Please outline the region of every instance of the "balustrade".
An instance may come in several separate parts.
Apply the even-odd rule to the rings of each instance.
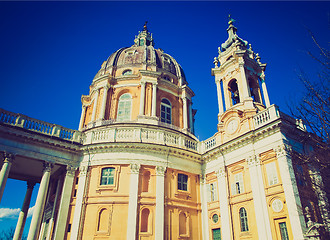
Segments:
[[[44,134],[49,136],[53,136],[58,137],[62,139],[69,140],[75,142],[81,142],[81,132],[63,127],[58,125],[49,123],[39,120],[28,117],[27,116],[10,112],[0,108],[0,122],[3,123],[22,128],[32,131]]]

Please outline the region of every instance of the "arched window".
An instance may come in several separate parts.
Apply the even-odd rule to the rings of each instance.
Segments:
[[[124,71],[123,71],[122,75],[126,76],[127,75],[132,75],[132,70],[128,69]],[[129,53],[129,55],[130,55],[130,54]]]
[[[179,235],[186,235],[187,233],[187,218],[185,213],[183,212],[182,211],[179,215]]]
[[[142,184],[142,192],[148,192],[149,190],[150,174],[150,173],[151,172],[147,171],[143,173]]]
[[[241,232],[244,232],[249,231],[248,226],[247,212],[246,211],[244,207],[243,207],[241,208],[240,208],[239,212],[240,218]]]
[[[146,208],[142,210],[141,215],[141,232],[148,232],[149,219],[150,211],[148,208]]]
[[[234,105],[240,102],[239,92],[238,87],[237,80],[232,80],[228,86],[228,88],[231,94],[232,105]]]
[[[188,176],[184,174],[179,173],[178,176],[178,190],[187,191],[188,180]]]
[[[163,122],[171,124],[172,120],[171,122],[171,111],[172,109],[170,101],[166,99],[162,99],[161,104],[161,122]]]
[[[130,94],[126,93],[122,95],[121,95],[119,99],[118,105],[117,120],[118,121],[127,121],[131,120],[131,111],[132,99]]]
[[[115,168],[111,167],[109,168],[103,168],[101,174],[101,180],[100,184],[103,185],[113,185],[114,183]]]
[[[258,102],[261,103],[259,96],[259,89],[258,85],[255,80],[251,79],[249,79],[249,85],[251,98],[252,98],[254,102]]]

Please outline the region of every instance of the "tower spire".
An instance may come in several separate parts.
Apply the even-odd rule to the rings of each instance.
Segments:
[[[154,46],[154,42],[153,40],[152,33],[149,32],[147,26],[148,21],[145,21],[142,31],[139,31],[139,33],[136,37],[135,35],[134,44],[136,46]]]
[[[233,19],[229,13],[228,18],[228,22],[229,26],[227,30],[228,34],[228,39],[224,42],[226,43],[221,44],[221,50],[224,51],[230,47],[234,42],[238,41],[238,43],[239,43],[245,47],[248,45],[248,42],[242,39],[236,34],[237,30],[237,28],[232,24],[237,21]]]

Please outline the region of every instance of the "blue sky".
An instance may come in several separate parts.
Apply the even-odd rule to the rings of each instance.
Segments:
[[[318,70],[318,66],[306,55],[306,50],[317,51],[305,27],[312,30],[321,45],[328,47],[329,39],[329,18],[330,2],[272,2],[268,1],[244,2],[233,1],[223,2],[218,1],[204,2],[102,2],[78,2],[0,2],[0,69],[1,83],[0,108],[74,129],[78,127],[81,110],[81,94],[88,94],[89,86],[102,63],[112,53],[121,47],[132,46],[135,35],[142,29],[144,22],[148,20],[148,28],[153,33],[156,48],[161,48],[176,59],[183,68],[190,86],[196,95],[193,100],[193,106],[197,111],[195,126],[196,134],[202,141],[212,136],[216,131],[218,109],[217,104],[216,87],[210,71],[213,66],[213,58],[217,55],[218,47],[227,39],[228,13],[233,16],[240,37],[252,44],[252,49],[260,54],[262,62],[268,64],[266,70],[266,82],[271,103],[279,105],[281,111],[288,112],[287,105],[289,101],[302,95],[302,87],[297,77],[297,71],[304,70],[312,77]],[[25,194],[25,183],[9,180],[0,208],[20,208]],[[0,210],[0,231],[10,225],[15,225],[15,220],[2,216]]]

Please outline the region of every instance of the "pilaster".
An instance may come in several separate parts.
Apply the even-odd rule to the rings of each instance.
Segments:
[[[228,188],[228,182],[226,178],[226,172],[225,167],[223,164],[216,172],[217,177],[218,181],[218,185],[219,191],[218,190],[219,197],[220,209],[221,221],[222,225],[221,230],[221,234],[223,239],[232,239],[231,226],[230,210],[229,206],[230,204],[228,199],[229,195]]]
[[[140,104],[139,115],[142,115],[140,116],[144,115],[145,101],[145,86],[146,82],[141,80],[141,87],[140,100]]]
[[[71,229],[71,233],[70,240],[77,240],[80,228],[80,225],[81,217],[83,200],[85,191],[87,176],[88,170],[88,166],[81,166],[79,169],[79,180],[78,185],[77,194],[74,212],[73,220]]]
[[[155,223],[155,239],[159,240],[163,240],[164,238],[164,202],[164,195],[165,187],[164,180],[166,168],[165,166],[156,166],[156,203],[155,216],[156,214]]]
[[[267,239],[271,240],[272,238],[269,216],[267,206],[262,175],[259,156],[252,155],[247,158],[247,161],[251,178],[251,185],[254,204],[255,216],[256,216],[257,226],[259,238],[261,237],[266,240]]]
[[[130,169],[131,171],[130,176],[130,180],[129,201],[128,210],[127,227],[127,237],[126,235],[127,240],[131,240],[136,238],[137,210],[138,190],[140,164],[137,164],[133,163],[135,164],[130,164]]]
[[[289,146],[283,144],[278,146],[275,150],[279,166],[281,178],[283,183],[283,187],[286,200],[287,207],[294,239],[298,239],[300,240],[304,239],[303,233],[304,233],[306,229],[306,225],[305,220],[303,215],[303,211],[300,199],[296,182],[290,154],[290,150]]]
[[[200,175],[200,184],[201,200],[202,218],[202,234],[203,238],[201,239],[209,239],[209,232],[208,215],[207,198],[207,194],[206,181],[205,174],[201,174],[203,175]]]

